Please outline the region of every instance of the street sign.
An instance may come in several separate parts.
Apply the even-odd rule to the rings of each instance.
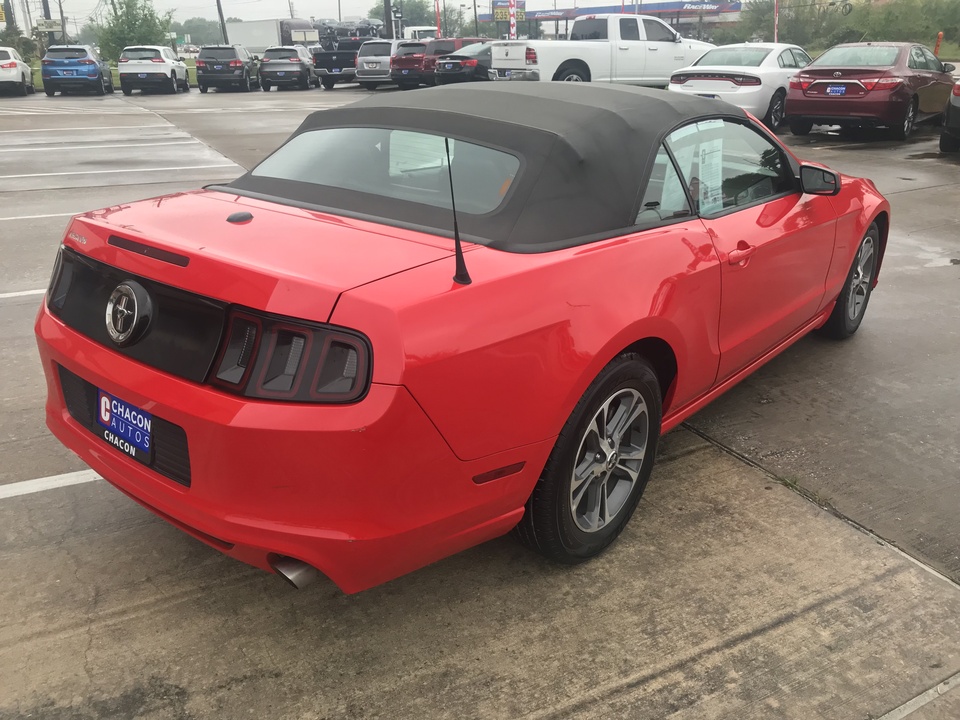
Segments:
[[[4,9],[1,3],[0,6],[0,22],[6,22],[6,18]]]
[[[62,30],[61,21],[58,19],[45,19],[41,18],[35,21],[36,29],[45,32],[59,32]]]

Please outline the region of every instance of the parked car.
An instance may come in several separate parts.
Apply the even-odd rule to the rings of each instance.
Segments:
[[[402,41],[398,40],[380,39],[365,41],[357,54],[356,79],[361,86],[369,90],[375,90],[379,85],[392,83],[390,68],[391,58]]]
[[[131,95],[134,90],[160,90],[173,94],[182,91],[186,92],[190,90],[188,69],[183,60],[178,57],[170,47],[137,45],[124,48],[120,56],[118,66],[121,90],[125,96]]]
[[[391,80],[402,90],[409,90],[418,87],[421,83],[421,78],[423,74],[423,63],[426,46],[426,41],[411,41],[400,43],[391,59]]]
[[[810,63],[811,59],[803,49],[795,45],[766,43],[741,43],[710,49],[690,66],[677,70],[670,78],[669,90],[720,99],[742,108],[759,118],[774,131],[783,121],[786,95],[790,80],[802,68]]]
[[[431,85],[436,85],[436,78],[435,74],[437,61],[441,56],[455,53],[474,44],[489,43],[489,39],[477,38],[450,38],[446,39],[435,39],[426,41],[423,64],[422,84]]]
[[[561,563],[574,564],[603,552],[629,522],[652,471],[659,437],[809,332],[845,339],[858,331],[885,256],[890,208],[873,183],[801,161],[744,111],[712,100],[641,88],[493,83],[431,91],[428,103],[406,93],[380,93],[352,105],[314,112],[274,154],[230,184],[120,205],[72,218],[34,327],[47,387],[46,422],[55,435],[97,473],[156,514],[214,548],[302,585],[322,572],[347,593],[367,588],[514,529],[522,542]]]
[[[16,94],[23,96],[35,93],[35,86],[31,67],[22,58],[17,50],[11,47],[0,47],[0,89],[12,88]]]
[[[953,85],[951,94],[945,108],[942,127],[940,132],[939,147],[942,152],[948,152],[952,153],[960,151],[960,81]]]
[[[268,47],[261,58],[260,73],[260,84],[264,91],[268,91],[273,87],[297,87],[303,90],[319,86],[320,80],[316,74],[312,56],[303,45]]]
[[[909,43],[853,43],[834,46],[823,53],[791,80],[786,103],[786,117],[792,133],[805,136],[817,124],[847,127],[888,127],[896,139],[907,139],[918,121],[938,117],[942,112],[954,84],[953,64],[944,64],[925,46]]]
[[[684,38],[666,23],[656,17],[618,14],[599,14],[578,17],[570,29],[570,40],[533,40],[499,41],[494,43],[493,64],[500,80],[531,80],[581,82],[607,82],[665,88],[676,69],[691,65],[702,54],[715,46],[708,43]]]
[[[325,89],[330,90],[338,83],[353,82],[356,74],[358,53],[361,48],[369,39],[368,37],[345,37],[336,39],[336,49],[332,50],[315,49],[312,55],[316,70]]]
[[[210,87],[220,88],[231,87],[247,92],[260,87],[259,58],[251,54],[242,45],[213,45],[200,48],[196,62],[197,83],[201,93],[207,92]]]
[[[492,64],[491,44],[487,43],[476,43],[465,47],[453,54],[439,57],[436,62],[435,69],[435,81],[437,85],[465,82],[489,81]]]
[[[91,90],[100,95],[114,92],[112,72],[108,63],[90,46],[76,45],[49,46],[41,62],[41,73],[45,94],[52,97],[58,92],[64,93],[70,90]]]

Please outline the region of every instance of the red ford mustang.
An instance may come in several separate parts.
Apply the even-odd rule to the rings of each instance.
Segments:
[[[493,83],[376,98],[311,115],[282,147],[234,183],[85,213],[71,220],[35,328],[48,385],[47,422],[57,437],[120,490],[186,532],[240,560],[278,572],[298,587],[322,572],[348,593],[362,590],[514,529],[520,540],[559,562],[576,563],[599,553],[616,538],[632,515],[651,472],[659,437],[812,329],[843,339],[858,330],[888,241],[889,207],[872,183],[799,162],[761,124],[738,108],[711,100],[619,86]]]

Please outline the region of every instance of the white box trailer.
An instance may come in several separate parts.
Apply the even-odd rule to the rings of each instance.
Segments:
[[[227,22],[226,26],[229,44],[243,45],[251,53],[261,55],[269,46],[301,44],[309,48],[319,44],[319,31],[315,29],[309,20],[297,19],[273,19],[267,20],[236,22]]]

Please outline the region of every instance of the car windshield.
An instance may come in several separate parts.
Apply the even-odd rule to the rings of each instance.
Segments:
[[[772,51],[771,49],[761,48],[735,47],[721,47],[709,51],[697,60],[693,65],[712,66],[759,67],[763,61]]]
[[[296,50],[287,48],[271,48],[266,50],[263,57],[266,59],[288,59],[299,60],[298,54]]]
[[[237,52],[235,48],[229,47],[224,47],[220,48],[217,47],[213,48],[202,48],[199,54],[199,58],[204,59],[214,59],[218,60],[237,59]]]
[[[0,60],[10,60],[11,58],[10,53],[4,50],[0,50]]]
[[[830,48],[817,58],[811,65],[818,66],[845,67],[873,67],[890,66],[895,64],[900,48],[888,46],[848,46]]]
[[[385,128],[354,127],[317,129],[297,135],[254,169],[251,176],[276,179],[362,192],[374,196],[451,209],[451,198],[448,172],[452,172],[458,213],[483,214],[493,211],[501,204],[521,166],[518,158],[505,152],[455,139],[449,139],[450,165],[449,171],[444,137],[427,133]],[[323,205],[323,192],[317,192],[317,203]]]
[[[425,50],[425,45],[421,43],[408,43],[400,46],[396,53],[396,57],[402,57],[417,54],[423,54]]]
[[[367,42],[359,49],[358,57],[381,56],[390,56],[391,43],[387,42]]]
[[[88,55],[86,49],[82,48],[51,48],[47,50],[45,57],[48,59],[79,59],[84,58]]]
[[[595,19],[591,20],[576,20],[570,36],[571,40],[608,40],[607,19]]]
[[[147,48],[126,48],[121,55],[121,59],[134,60],[149,60],[162,57],[159,50]]]
[[[453,53],[455,49],[455,41],[432,41],[427,43],[425,53],[426,55],[435,56]]]

